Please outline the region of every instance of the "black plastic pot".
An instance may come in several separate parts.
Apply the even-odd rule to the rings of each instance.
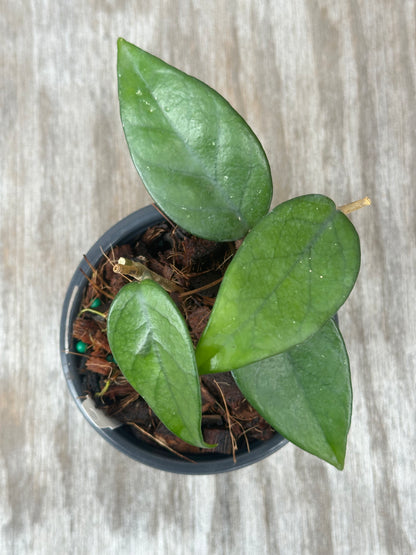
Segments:
[[[269,441],[259,441],[250,445],[250,453],[241,449],[237,453],[237,460],[234,464],[233,457],[217,454],[191,455],[195,463],[189,462],[158,446],[139,441],[132,433],[129,427],[109,418],[101,411],[96,409],[92,400],[83,398],[79,373],[81,357],[76,355],[72,333],[73,323],[80,309],[84,290],[88,282],[81,270],[89,276],[92,272],[84,259],[77,268],[71,281],[65,298],[62,315],[60,333],[60,345],[63,370],[69,389],[80,411],[97,432],[116,448],[135,460],[158,469],[181,474],[215,474],[239,469],[259,461],[270,455],[286,444],[287,440],[277,433]],[[148,227],[160,222],[163,218],[153,206],[147,206],[126,217],[106,232],[87,253],[87,258],[93,266],[97,266],[104,252],[108,252],[112,246],[124,244],[137,240]]]

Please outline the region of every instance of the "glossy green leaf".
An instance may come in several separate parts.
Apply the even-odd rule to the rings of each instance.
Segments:
[[[235,369],[282,352],[306,339],[313,334],[332,316],[345,301],[355,282],[360,266],[359,238],[353,226],[346,216],[337,210],[333,202],[326,197],[318,195],[305,195],[281,204],[259,222],[246,238],[227,269],[208,323],[197,347],[196,355],[200,373],[220,372]]]
[[[240,389],[250,403],[273,427],[294,444],[330,463],[339,469],[343,468],[348,434],[351,418],[352,396],[348,356],[340,332],[331,319],[321,330],[304,342],[280,354],[234,371],[233,375]]]
[[[218,241],[233,240],[244,236],[269,209],[272,192],[271,176],[266,156],[254,133],[223,97],[203,83],[120,38],[118,44],[118,82],[121,119],[132,159],[145,185],[153,199],[174,222],[195,235]]]
[[[134,282],[123,287],[113,301],[108,317],[108,337],[111,350],[122,372],[131,385],[137,390],[168,429],[188,443],[201,447],[212,447],[204,442],[201,430],[201,403],[200,386],[192,342],[184,320],[170,296],[156,283],[150,280],[146,280],[140,283]]]

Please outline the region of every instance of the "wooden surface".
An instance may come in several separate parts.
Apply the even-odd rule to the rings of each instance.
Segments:
[[[1,225],[0,550],[1,554],[228,554],[410,554],[416,552],[415,413],[415,300],[416,70],[416,3],[411,0],[291,0],[263,1],[233,0],[72,1],[36,0],[29,2],[0,0],[1,74]],[[188,477],[158,472],[128,459],[105,443],[76,410],[61,373],[58,338],[61,307],[66,287],[81,256],[111,224],[149,201],[130,161],[119,120],[116,81],[116,39],[120,35],[216,87],[247,118],[261,140],[270,159],[275,185],[275,203],[303,193],[318,192],[331,196],[339,205],[369,194],[374,206],[351,215],[362,239],[362,270],[356,287],[339,317],[350,355],[354,393],[354,406],[345,471],[338,471],[290,445],[258,465],[228,475]]]

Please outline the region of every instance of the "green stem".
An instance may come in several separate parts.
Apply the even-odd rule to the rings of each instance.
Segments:
[[[89,312],[97,315],[102,317],[102,318],[106,319],[106,314],[95,310],[87,307],[81,310],[80,313],[81,314],[85,312]]]

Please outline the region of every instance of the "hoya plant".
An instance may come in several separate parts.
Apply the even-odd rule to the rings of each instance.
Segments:
[[[241,239],[242,243],[227,269],[205,330],[194,349],[185,320],[170,295],[168,285],[151,272],[141,272],[142,279],[125,285],[113,301],[108,316],[108,338],[112,352],[124,376],[141,395],[168,429],[188,443],[203,448],[214,447],[205,443],[201,430],[201,408],[200,375],[230,371],[246,399],[275,429],[293,443],[337,467],[343,469],[351,412],[352,394],[348,355],[340,332],[333,318],[353,288],[360,267],[360,246],[357,232],[345,214],[351,207],[340,209],[326,196],[311,194],[291,199],[270,210],[273,186],[268,161],[261,145],[250,127],[225,99],[210,87],[124,40],[118,39],[118,86],[121,118],[131,157],[148,191],[158,206],[174,223],[195,236],[220,242]]]

